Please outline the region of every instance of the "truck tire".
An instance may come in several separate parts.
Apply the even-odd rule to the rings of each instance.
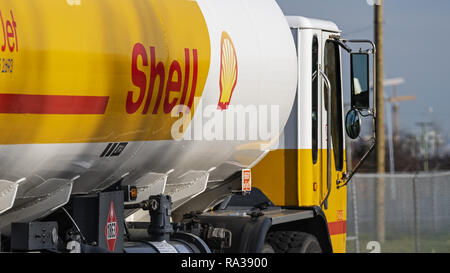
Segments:
[[[275,253],[321,253],[322,251],[319,243],[315,236],[307,233],[294,231],[275,231],[273,232],[269,232],[266,238],[266,242],[271,245]]]

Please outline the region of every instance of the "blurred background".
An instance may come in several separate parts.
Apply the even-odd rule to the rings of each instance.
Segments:
[[[384,153],[383,172],[379,169],[376,153],[372,153],[348,186],[347,239],[347,252],[361,253],[366,252],[450,252],[450,106],[450,87],[447,80],[450,75],[450,52],[446,49],[450,42],[450,0],[423,1],[417,0],[384,0],[382,6],[384,81]],[[342,37],[349,39],[369,39],[375,42],[375,5],[379,0],[276,0],[286,15],[296,15],[333,21],[342,31]],[[360,138],[354,140],[346,139],[350,146],[347,152],[350,170],[370,147],[373,133],[371,122],[365,122]],[[344,96],[348,110],[350,87],[349,59],[347,53],[342,53]],[[377,193],[377,189],[382,185],[382,193]]]

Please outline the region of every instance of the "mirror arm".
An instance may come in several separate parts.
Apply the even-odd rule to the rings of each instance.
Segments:
[[[360,39],[354,39],[350,40],[346,39],[339,39],[344,43],[367,43],[371,45],[372,47],[372,52],[370,53],[376,54],[376,47],[375,43],[370,40]]]
[[[345,183],[341,185],[340,182],[337,186],[337,190],[338,189],[347,185],[350,181],[354,175],[359,169],[364,162],[365,162],[367,158],[375,148],[376,144],[376,142],[374,142],[370,148],[363,156],[359,162],[357,164],[348,177],[344,174],[344,176],[342,180],[338,180],[343,182]]]
[[[344,49],[349,53],[353,52],[352,51],[352,49],[343,42],[345,40],[341,40],[339,35],[330,35],[330,38],[335,39],[333,40],[337,43]]]
[[[332,35],[329,37],[335,40],[335,41],[349,53],[352,53],[352,49],[345,43],[367,43],[371,45],[372,46],[372,50],[369,52],[375,55],[376,53],[376,47],[375,43],[370,40],[358,39],[354,39],[350,40],[346,39],[341,39],[339,35]]]

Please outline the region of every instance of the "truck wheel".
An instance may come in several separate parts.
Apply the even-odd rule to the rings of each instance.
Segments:
[[[275,253],[321,253],[322,251],[319,243],[315,236],[307,233],[302,232],[290,231],[275,231],[273,232],[269,232],[266,238],[266,242],[271,245]]]

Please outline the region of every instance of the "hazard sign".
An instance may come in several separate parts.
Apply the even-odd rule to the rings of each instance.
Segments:
[[[105,232],[106,239],[108,248],[110,251],[114,251],[116,243],[118,232],[118,226],[115,212],[114,207],[114,205],[113,201],[111,201],[106,223]]]

